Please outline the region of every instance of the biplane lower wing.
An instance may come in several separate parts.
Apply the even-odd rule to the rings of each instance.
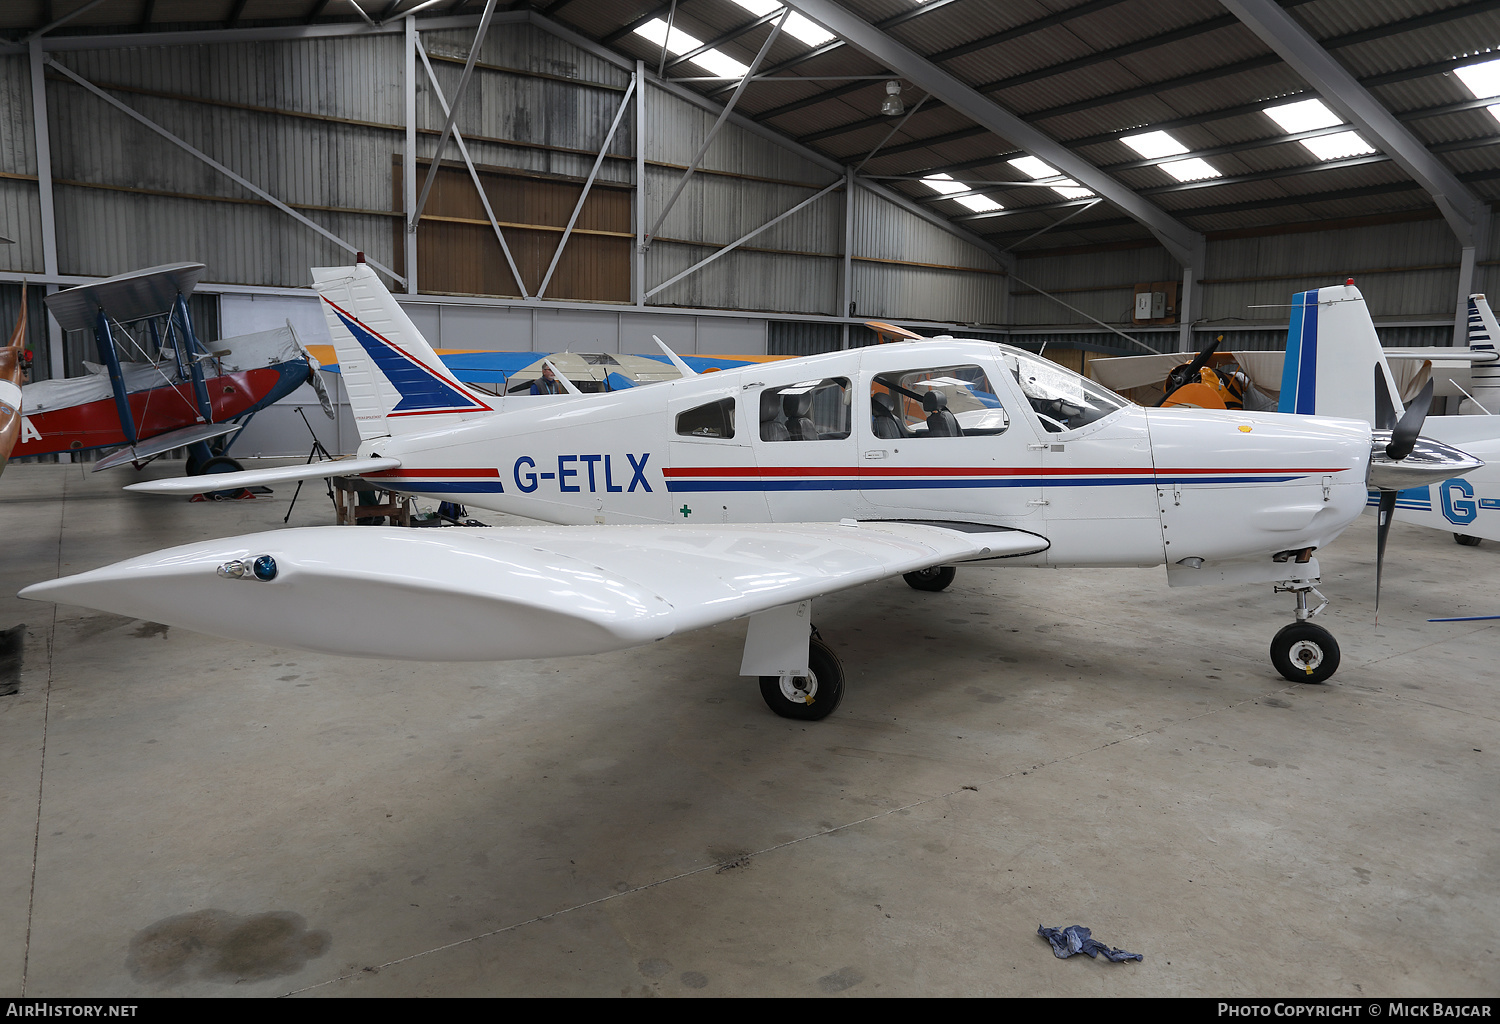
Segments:
[[[181,428],[154,436],[118,450],[99,460],[93,465],[93,472],[99,472],[121,465],[146,459],[201,442],[235,433],[243,427],[243,423],[219,423],[215,424],[202,424]],[[202,490],[200,481],[196,490]]]
[[[372,457],[329,460],[300,465],[295,465],[214,475],[212,485],[215,490],[253,487],[312,479],[354,476],[361,474],[401,468],[401,461],[393,458]],[[203,477],[182,477],[138,482],[125,486],[124,490],[160,494],[194,494],[203,491],[205,484]]]
[[[371,658],[444,661],[505,660],[598,653],[632,647],[684,632],[796,603],[894,575],[959,561],[1026,554],[1047,548],[1046,538],[1008,529],[851,520],[841,524],[525,527],[490,530],[414,531],[396,528],[301,528],[209,541],[168,549],[24,589],[22,597],[78,604],[249,642]],[[393,609],[409,608],[405,627],[393,628]]]

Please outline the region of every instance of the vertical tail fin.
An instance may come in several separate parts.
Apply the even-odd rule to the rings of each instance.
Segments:
[[[1468,339],[1471,352],[1493,352],[1500,341],[1500,326],[1484,294],[1472,294],[1468,301]],[[1483,362],[1476,361],[1472,365],[1471,376],[1472,382],[1471,395],[1484,411],[1500,414],[1500,362],[1487,361]]]
[[[1352,418],[1374,423],[1376,411],[1375,396],[1371,384],[1378,366],[1397,417],[1403,412],[1396,381],[1388,365],[1361,291],[1351,283],[1297,293],[1293,300],[1278,411]]]
[[[463,385],[444,364],[369,266],[361,262],[354,267],[316,268],[312,270],[314,286],[320,296],[361,439],[433,429],[493,409],[483,398]]]

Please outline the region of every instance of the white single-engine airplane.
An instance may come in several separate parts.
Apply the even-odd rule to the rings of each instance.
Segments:
[[[819,719],[838,706],[845,682],[837,656],[809,631],[813,598],[901,573],[917,589],[944,589],[959,562],[988,566],[1167,566],[1168,583],[1271,582],[1297,596],[1297,617],[1271,643],[1272,663],[1289,679],[1318,683],[1333,673],[1340,655],[1332,635],[1310,621],[1320,571],[1314,555],[1360,515],[1368,485],[1394,489],[1454,476],[1479,464],[1463,452],[1418,437],[1423,409],[1413,408],[1393,431],[1373,431],[1368,423],[1278,414],[1141,408],[1056,364],[1008,346],[944,338],[898,343],[732,369],[608,394],[493,398],[464,387],[440,362],[368,265],[314,270],[362,440],[354,460],[224,475],[223,486],[355,473],[388,488],[566,525],[482,530],[292,529],[186,545],[26,588],[21,596],[78,604],[248,641],[359,656],[421,660],[504,660],[619,650],[730,619],[750,618],[740,673],[758,677],[767,704],[786,718]],[[407,629],[392,611],[401,601],[422,607],[422,629]],[[132,484],[134,490],[181,493],[190,480]]]

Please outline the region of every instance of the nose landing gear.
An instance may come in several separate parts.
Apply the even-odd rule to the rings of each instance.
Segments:
[[[1340,650],[1337,642],[1329,631],[1311,622],[1311,618],[1325,609],[1329,600],[1309,581],[1298,580],[1276,585],[1275,592],[1293,592],[1297,598],[1296,622],[1283,627],[1273,639],[1270,649],[1272,663],[1284,678],[1294,682],[1321,683],[1333,675],[1340,663]],[[1308,593],[1315,595],[1321,602],[1314,608],[1308,609]]]

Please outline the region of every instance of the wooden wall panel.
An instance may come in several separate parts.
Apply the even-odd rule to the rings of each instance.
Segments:
[[[516,297],[520,294],[470,177],[463,165],[444,162],[439,169],[417,233],[419,290],[425,293]],[[613,302],[629,302],[632,243],[630,188],[595,182],[545,295],[549,298]],[[582,181],[546,178],[502,168],[479,167],[480,179],[529,294],[535,295],[582,189]],[[402,170],[399,155],[393,161],[393,210],[401,210]],[[404,229],[399,219],[395,226],[396,266],[404,265]],[[418,176],[425,179],[427,161],[418,160]]]

